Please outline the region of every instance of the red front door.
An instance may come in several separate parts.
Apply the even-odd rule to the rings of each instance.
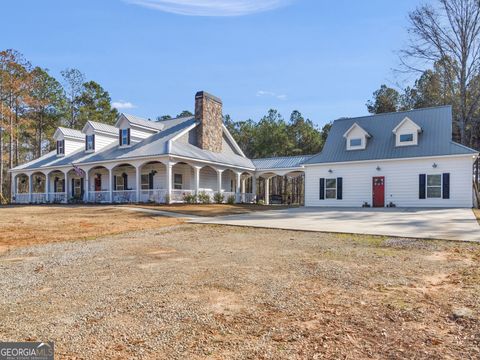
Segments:
[[[373,198],[373,207],[384,207],[385,205],[385,178],[383,177],[373,177],[373,182],[372,180],[373,188],[373,192],[372,190]]]

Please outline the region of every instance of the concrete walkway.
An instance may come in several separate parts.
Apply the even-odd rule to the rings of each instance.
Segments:
[[[195,218],[189,222],[202,223],[274,228],[313,231],[381,235],[415,238],[422,238],[467,241],[480,241],[480,227],[471,209],[424,209],[402,208],[383,209],[361,208],[295,208],[283,210],[276,210],[210,218]]]

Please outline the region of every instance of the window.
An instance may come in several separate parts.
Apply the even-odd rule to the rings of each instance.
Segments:
[[[130,145],[130,141],[129,130],[131,129],[121,129],[120,134],[121,132],[120,145]]]
[[[399,137],[400,142],[412,142],[413,140],[413,134],[401,134]]]
[[[65,151],[64,140],[59,140],[61,141],[57,141],[57,154],[59,155],[63,155]]]
[[[325,198],[328,199],[336,199],[337,197],[337,179],[335,178],[331,178],[333,179],[326,179],[325,184],[326,182],[325,191]]]
[[[94,150],[94,135],[86,135],[86,150],[89,151]]]
[[[59,193],[65,192],[64,191],[64,181],[63,179],[61,180],[57,178],[56,180],[55,178],[55,188],[54,192]]]
[[[75,179],[74,180],[74,185],[73,194],[75,197],[79,197],[82,196],[82,179],[77,179],[79,178]]]
[[[115,190],[120,191],[124,190],[125,188],[124,180],[124,176],[116,176],[116,183]]]
[[[436,174],[434,175],[427,175],[427,198],[441,198],[442,194],[442,178],[440,174]]]
[[[149,190],[150,188],[149,178],[149,174],[142,174],[141,177],[141,189],[144,190]]]
[[[182,189],[183,185],[183,178],[182,174],[174,174],[174,189]]]
[[[350,139],[350,147],[354,147],[361,146],[362,144],[362,139],[360,138],[354,138]]]

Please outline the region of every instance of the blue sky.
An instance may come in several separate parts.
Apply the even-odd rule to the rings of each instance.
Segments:
[[[66,67],[77,67],[90,79],[98,82],[109,91],[114,102],[126,105],[121,111],[151,118],[165,114],[175,115],[184,109],[193,111],[194,95],[197,90],[205,90],[222,98],[225,112],[237,120],[251,118],[257,120],[271,108],[278,109],[286,118],[295,108],[319,125],[342,116],[359,116],[367,113],[365,103],[382,82],[391,85],[396,79],[392,69],[398,66],[397,52],[407,41],[407,13],[420,4],[420,0],[335,0],[109,0],[83,1],[47,0],[40,1],[13,0],[1,2],[0,8],[3,13],[0,40],[0,49],[13,48],[23,53],[33,64],[48,68],[53,76],[59,77],[59,72]]]

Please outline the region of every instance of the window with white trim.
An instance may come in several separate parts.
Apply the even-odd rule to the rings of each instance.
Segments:
[[[94,135],[86,135],[86,149],[87,151],[91,151],[94,150]]]
[[[401,143],[408,142],[413,142],[414,140],[414,136],[411,132],[410,134],[400,134],[399,136],[399,140]]]
[[[442,196],[442,178],[441,174],[434,174],[432,175],[427,175],[427,190],[426,194],[427,198],[441,198]]]
[[[60,155],[64,155],[65,151],[65,142],[64,140],[61,140],[57,141],[57,154]]]
[[[148,190],[150,189],[149,178],[149,174],[142,174],[141,177],[141,189],[144,190]]]
[[[357,147],[362,146],[362,139],[360,138],[353,138],[351,139],[350,140],[350,147]]]
[[[325,198],[328,199],[336,199],[337,197],[337,180],[338,179],[334,178],[327,179],[329,178],[325,179]]]
[[[174,174],[174,189],[182,189],[183,187],[183,178],[182,174]]]
[[[123,176],[117,176],[116,179],[116,185],[115,190],[118,191],[123,191],[125,189],[124,178]]]
[[[129,138],[128,133],[129,129],[122,129],[121,132],[121,146],[130,145],[128,139],[129,141]]]

